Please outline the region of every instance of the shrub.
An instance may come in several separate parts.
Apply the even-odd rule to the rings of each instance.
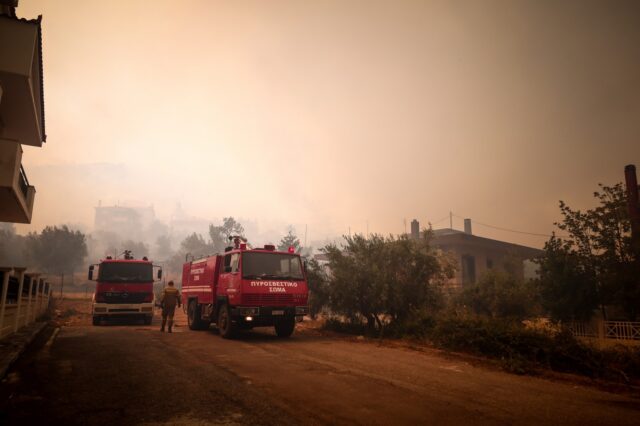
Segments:
[[[356,335],[366,335],[369,330],[364,323],[353,320],[342,321],[338,318],[334,317],[329,317],[325,322],[323,326],[325,329],[337,332]]]
[[[381,336],[388,321],[400,321],[407,320],[415,310],[434,309],[441,303],[440,285],[451,273],[450,268],[441,262],[437,252],[430,245],[430,233],[426,231],[424,239],[412,240],[405,236],[396,238],[391,236],[387,237],[375,234],[367,237],[360,235],[345,237],[345,246],[328,245],[323,250],[329,258],[330,269],[329,302],[331,311],[348,318],[353,322],[363,317],[372,331],[377,328]]]
[[[399,338],[408,337],[426,338],[432,331],[436,324],[436,318],[433,313],[427,310],[421,310],[402,319],[391,321],[386,327],[385,331],[387,336]]]
[[[464,291],[458,296],[456,302],[466,307],[476,314],[489,316],[495,318],[504,318],[523,319],[535,313],[537,309],[536,290],[533,285],[505,272],[497,271],[487,271],[477,283],[465,287]]]

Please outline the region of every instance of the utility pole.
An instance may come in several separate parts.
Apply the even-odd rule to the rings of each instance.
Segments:
[[[63,297],[63,293],[64,279],[64,273],[61,273],[61,280],[60,295],[61,299]]]
[[[635,165],[627,165],[625,168],[625,175],[628,209],[631,225],[631,237],[632,247],[635,256],[636,264],[640,265],[640,211],[639,190],[637,180]]]
[[[453,216],[452,211],[449,212],[450,224],[450,229],[453,229]]]

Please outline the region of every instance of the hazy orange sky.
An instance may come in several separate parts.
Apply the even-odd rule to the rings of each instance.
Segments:
[[[403,232],[403,218],[436,221],[452,212],[484,223],[539,233],[550,233],[559,215],[559,198],[576,207],[590,207],[596,184],[622,182],[624,164],[640,163],[640,2],[536,1],[175,1],[19,0],[19,17],[43,16],[46,123],[48,138],[44,149],[25,147],[24,165],[37,193],[32,225],[19,227],[20,233],[63,222],[91,227],[95,204],[153,204],[160,219],[168,219],[178,202],[191,215],[213,220],[231,216],[257,221],[262,228],[283,229],[291,223],[301,232],[308,223],[310,240],[367,230],[384,233]],[[540,247],[546,239],[492,230],[475,224],[474,234]],[[445,220],[434,227],[449,226]]]

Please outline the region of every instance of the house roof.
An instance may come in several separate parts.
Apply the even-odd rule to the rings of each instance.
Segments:
[[[488,238],[479,236],[448,228],[433,230],[434,240],[434,244],[443,248],[451,248],[454,246],[471,246],[495,249],[505,251],[512,252],[526,258],[533,258],[541,255],[543,251],[535,248]]]

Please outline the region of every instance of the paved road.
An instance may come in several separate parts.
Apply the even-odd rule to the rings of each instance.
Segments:
[[[63,327],[54,339],[44,336],[38,350],[33,350],[6,379],[1,388],[0,424],[196,424],[536,424],[615,425],[638,424],[640,400],[570,384],[508,374],[452,360],[437,354],[377,346],[371,343],[325,337],[310,332],[297,334],[289,340],[278,340],[270,330],[247,333],[239,341],[222,340],[214,331],[196,332],[180,327],[172,334],[160,334],[154,326],[132,325]]]

